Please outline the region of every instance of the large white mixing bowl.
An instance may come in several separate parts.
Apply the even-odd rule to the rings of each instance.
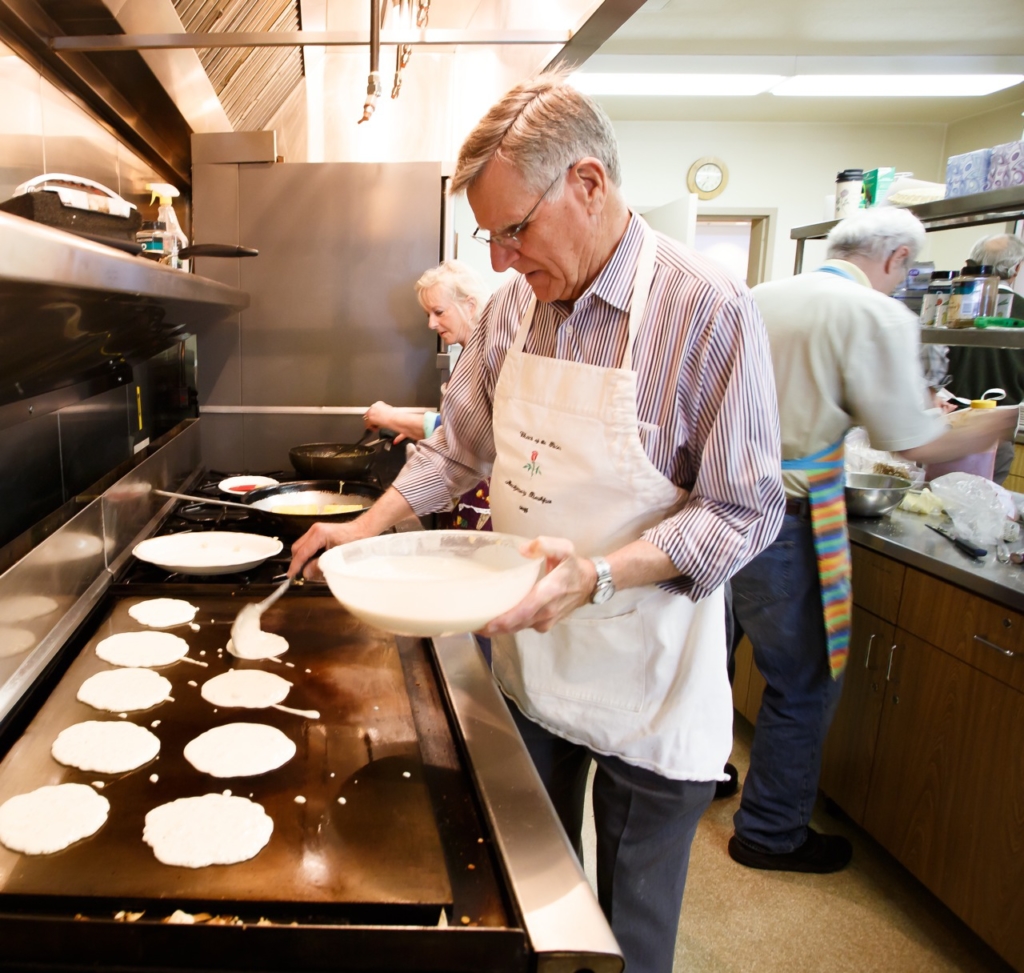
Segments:
[[[523,557],[518,548],[528,540],[512,535],[480,531],[444,530],[389,534],[334,547],[320,556],[320,567],[334,596],[358,619],[391,633],[422,637],[475,631],[520,602],[540,576],[544,560]]]

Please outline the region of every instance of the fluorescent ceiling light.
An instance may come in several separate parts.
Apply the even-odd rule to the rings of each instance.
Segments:
[[[684,74],[598,73],[576,72],[571,77],[571,83],[580,90],[591,95],[655,96],[693,96],[697,97],[718,96],[752,96],[766,91],[786,79],[781,75],[743,74]]]
[[[873,97],[949,97],[986,95],[1024,82],[1024,74],[903,75],[799,75],[787,78],[772,88],[771,94],[784,96]]]

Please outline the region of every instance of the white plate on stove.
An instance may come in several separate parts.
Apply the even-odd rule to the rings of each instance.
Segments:
[[[227,478],[219,482],[218,487],[223,493],[234,496],[240,496],[259,488],[277,486],[280,482],[270,477],[253,475],[240,475]]]
[[[279,539],[248,533],[219,531],[188,532],[147,539],[135,546],[133,553],[139,559],[171,572],[201,576],[233,573],[250,569],[281,552],[283,544]]]

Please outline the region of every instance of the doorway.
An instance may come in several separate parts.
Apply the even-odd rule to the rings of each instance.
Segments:
[[[770,269],[770,226],[771,218],[769,214],[749,215],[698,213],[693,248],[725,268],[749,287],[753,287],[767,279]]]

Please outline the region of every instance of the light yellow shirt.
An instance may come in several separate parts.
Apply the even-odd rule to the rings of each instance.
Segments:
[[[938,410],[931,409],[919,361],[919,321],[903,304],[873,289],[866,275],[857,266],[842,260],[828,260],[825,265],[836,267],[855,279],[815,271],[754,287],[753,295],[765,322],[771,349],[781,425],[783,460],[808,456],[836,442],[853,425],[864,425],[874,448],[894,452],[920,446],[939,437],[946,425]],[[785,470],[783,474],[787,497],[807,497],[806,474]]]

